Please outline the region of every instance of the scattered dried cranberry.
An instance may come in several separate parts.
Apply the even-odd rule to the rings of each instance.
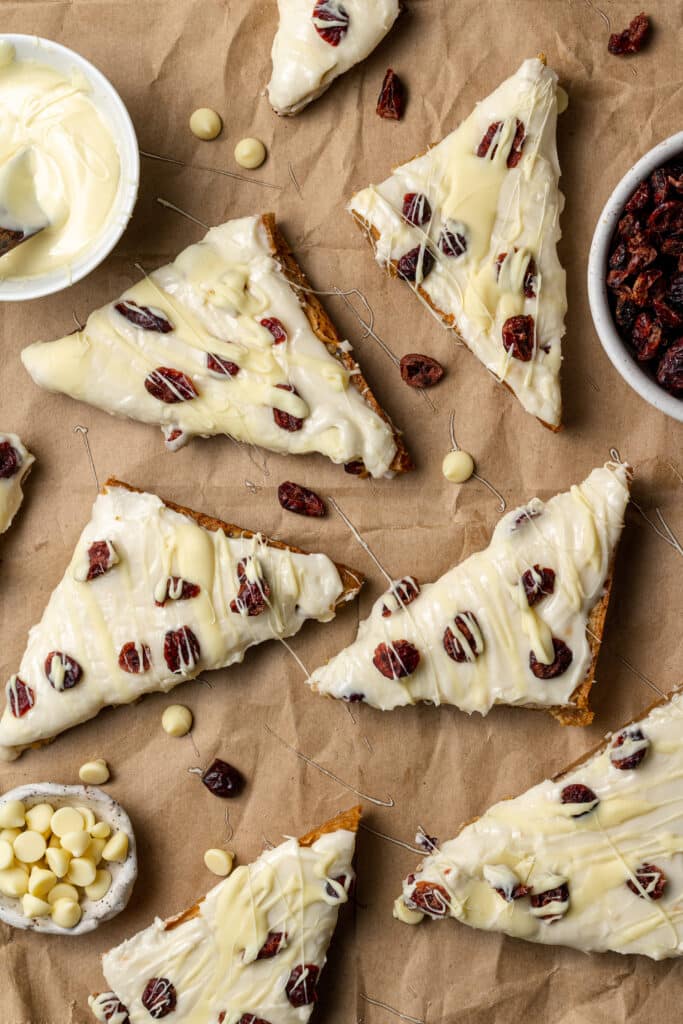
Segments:
[[[134,325],[145,330],[165,334],[173,331],[174,327],[162,311],[142,306],[131,300],[124,300],[114,305],[117,312]]]
[[[488,154],[492,142],[494,138],[499,132],[502,126],[502,121],[497,121],[490,124],[486,132],[482,138],[476,151],[476,155],[481,158],[485,158]],[[497,142],[491,154],[491,158],[495,157],[497,150]]]
[[[438,244],[439,249],[448,257],[458,257],[464,254],[467,250],[467,241],[465,237],[462,233],[443,228],[439,237]]]
[[[286,983],[285,990],[289,1003],[296,1008],[313,1004],[317,999],[316,988],[320,971],[319,967],[312,964],[299,964],[293,968]]]
[[[406,97],[404,84],[397,74],[390,67],[386,73],[383,81],[376,108],[376,113],[383,119],[401,120],[405,110]]]
[[[86,579],[90,581],[98,577],[107,573],[117,562],[117,558],[113,544],[107,541],[96,541],[89,547],[88,551],[89,567]]]
[[[524,143],[526,136],[524,124],[520,120],[516,119],[515,133],[506,162],[508,168],[516,167],[521,158]],[[503,123],[498,121],[490,124],[477,149],[476,155],[482,158],[487,157],[493,140],[499,133]],[[498,147],[497,140],[491,152],[491,160],[495,157]]]
[[[483,644],[479,646],[481,632],[478,621],[474,613],[468,611],[456,614],[454,622],[455,631],[448,626],[443,635],[443,646],[448,656],[457,663],[476,660],[483,651]]]
[[[572,805],[594,803],[597,807],[598,800],[595,793],[587,786],[579,783],[566,785],[561,792],[561,803]],[[594,808],[571,815],[573,817],[581,817],[588,813]]]
[[[541,909],[553,903],[567,903],[569,900],[569,888],[567,883],[564,883],[559,886],[541,893],[532,893],[530,896],[530,903],[532,908],[537,909]],[[565,911],[558,913],[551,913],[547,915],[539,915],[548,923],[552,923],[560,919],[563,915]]]
[[[633,213],[641,212],[650,205],[650,189],[648,181],[643,181],[637,187],[624,207],[626,211]]]
[[[313,12],[314,27],[319,36],[327,43],[334,47],[338,46],[347,33],[349,25],[349,14],[338,0],[317,0]]]
[[[234,377],[239,373],[240,367],[232,361],[227,360],[215,353],[207,353],[207,369],[213,373],[222,376]]]
[[[510,892],[498,887],[494,887],[496,893],[500,896],[507,902],[512,902],[525,897],[530,894],[531,888],[520,883],[517,883]]]
[[[554,592],[555,578],[556,576],[555,571],[549,568],[545,568],[535,564],[533,568],[524,572],[521,578],[523,587],[530,607],[534,606],[544,597],[550,595]]]
[[[526,298],[532,299],[536,297],[537,269],[535,260],[532,255],[528,261],[523,280],[523,293]]]
[[[424,881],[417,881],[409,898],[411,904],[430,915],[436,917],[446,916],[450,908],[450,897],[446,888],[441,885]]]
[[[130,641],[125,644],[121,649],[118,659],[119,667],[124,671],[130,674],[140,674],[149,671],[151,664],[151,654],[148,646]]]
[[[408,385],[415,388],[428,388],[433,386],[441,380],[444,374],[444,369],[438,361],[426,355],[415,353],[410,353],[402,357],[400,361],[401,378]]]
[[[109,992],[100,995],[97,1000],[97,1008],[102,1011],[107,1022],[115,1018],[117,1024],[130,1024],[130,1020],[127,1007],[123,1004],[113,992]]]
[[[282,932],[269,932],[265,941],[258,953],[256,960],[269,959],[277,955],[287,942],[287,935]]]
[[[683,327],[683,316],[680,312],[673,309],[663,301],[657,298],[653,298],[652,304],[655,315],[661,324],[666,328],[677,329]]]
[[[555,656],[553,662],[548,665],[538,661],[534,652],[530,652],[529,661],[530,669],[535,676],[540,679],[553,679],[563,674],[568,669],[572,662],[573,656],[571,649],[561,640],[557,638],[552,639]]]
[[[287,333],[281,321],[277,318],[265,318],[260,321],[261,325],[269,331],[273,338],[274,344],[281,344],[287,341]]]
[[[342,875],[334,878],[333,881],[348,894],[350,894],[353,886],[353,879],[350,883],[347,890],[347,883],[348,879],[346,875]],[[328,897],[337,899],[341,897],[337,889],[330,882],[326,882],[325,891]]]
[[[640,273],[633,283],[631,290],[631,297],[634,303],[640,308],[647,306],[654,297],[656,295],[660,293],[662,289],[660,285],[662,274],[661,269],[650,268]]]
[[[377,669],[385,678],[394,679],[403,678],[415,672],[420,660],[419,651],[408,640],[400,639],[390,643],[381,643],[376,647],[373,658],[373,663]]]
[[[169,631],[165,634],[164,643],[164,658],[169,669],[174,674],[184,674],[190,672],[197,666],[200,656],[200,644],[194,632],[187,626],[183,626],[178,629]]]
[[[0,479],[8,479],[14,476],[18,472],[22,465],[22,459],[20,453],[7,440],[0,442]]]
[[[177,994],[174,986],[167,978],[152,978],[147,982],[141,998],[142,1003],[152,1018],[156,1020],[163,1018],[175,1010],[177,1003]]]
[[[55,651],[49,653],[45,660],[44,667],[45,675],[54,689],[61,691],[74,687],[81,679],[83,672],[81,666],[76,660],[61,652]],[[58,659],[58,666],[53,666],[53,659]],[[63,675],[63,679],[59,678]]]
[[[215,759],[211,765],[204,772],[201,777],[203,784],[216,796],[222,798],[235,798],[245,789],[246,780],[240,771],[228,763],[220,759]]]
[[[236,614],[245,614],[249,617],[255,617],[266,611],[271,591],[269,585],[264,581],[256,581],[250,582],[246,581],[240,584],[237,597],[230,602],[230,611]]]
[[[657,380],[660,385],[676,397],[683,397],[683,337],[673,342],[662,358],[657,371]]]
[[[421,246],[416,246],[403,255],[399,260],[397,264],[397,272],[399,277],[408,282],[413,283],[417,281],[418,273],[421,268],[421,275],[420,280],[424,280],[433,268],[435,261],[434,255],[429,248]]]
[[[634,17],[626,29],[620,33],[614,33],[610,35],[608,43],[608,51],[614,55],[629,55],[638,53],[644,44],[649,28],[649,18],[642,12]]]
[[[432,211],[431,206],[426,196],[420,193],[406,193],[403,198],[402,215],[407,222],[415,226],[422,226],[429,221],[432,215]]]
[[[149,394],[160,401],[168,404],[172,404],[191,400],[197,397],[198,393],[191,379],[185,374],[177,369],[166,367],[158,367],[145,378],[144,385]]]
[[[311,517],[324,517],[326,513],[325,505],[322,499],[313,491],[291,481],[286,481],[278,486],[278,499],[281,507],[290,512]]]
[[[179,601],[189,600],[199,596],[201,589],[199,585],[177,576],[172,576],[167,579],[164,595],[161,601],[155,601],[156,607],[162,607],[166,604],[168,600]]]
[[[17,676],[13,678],[8,685],[8,701],[11,713],[16,718],[22,717],[35,705],[35,694],[33,689]]]
[[[514,358],[526,362],[532,360],[534,349],[534,318],[529,315],[517,315],[507,319],[503,325],[502,332],[502,339],[505,350]]]
[[[420,586],[417,580],[412,577],[406,577],[394,583],[389,592],[389,596],[393,603],[397,604],[396,608],[391,607],[385,603],[382,607],[381,616],[386,618],[399,611],[414,601],[420,595]]]
[[[632,879],[627,879],[626,884],[633,893],[643,899],[658,900],[662,897],[668,881],[664,872],[654,864],[643,863],[636,870],[634,874],[638,884]]]
[[[276,425],[282,429],[291,432],[296,432],[303,428],[303,419],[299,418],[279,409],[273,408],[273,414]],[[298,393],[292,385],[286,384],[276,384],[276,388],[298,395]]]
[[[614,739],[611,746],[610,757],[612,765],[616,768],[622,770],[633,770],[639,767],[649,750],[649,743],[639,727],[634,727],[623,730]],[[642,746],[626,757],[618,757],[618,752],[627,740],[638,743],[644,742]]]
[[[353,460],[344,465],[345,472],[351,475],[361,476],[366,475],[366,469],[362,460]]]
[[[618,326],[622,328],[623,334],[629,334],[634,325],[637,314],[637,307],[630,297],[630,291],[627,294],[621,295],[617,298],[615,309],[615,319]]]

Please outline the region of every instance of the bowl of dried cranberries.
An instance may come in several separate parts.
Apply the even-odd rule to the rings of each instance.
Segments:
[[[622,376],[640,396],[661,411],[683,422],[683,131],[654,146],[621,180],[602,210],[594,235],[589,256],[588,279],[589,302],[595,327],[607,356]]]

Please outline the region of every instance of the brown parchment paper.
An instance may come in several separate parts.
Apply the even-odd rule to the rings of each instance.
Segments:
[[[636,467],[635,500],[654,523],[657,509],[683,541],[682,428],[641,401],[611,368],[592,329],[585,285],[588,246],[599,211],[619,178],[645,150],[681,127],[683,2],[647,0],[655,31],[647,50],[629,61],[608,56],[605,16],[620,30],[640,7],[628,0],[409,0],[409,12],[374,54],[296,119],[277,119],[264,96],[276,19],[276,0],[2,0],[0,29],[48,36],[78,50],[110,77],[131,110],[142,150],[233,170],[232,147],[245,134],[263,138],[270,158],[253,179],[281,184],[281,192],[207,172],[143,159],[140,197],[132,223],[114,254],[86,280],[56,297],[0,307],[0,428],[18,432],[37,457],[22,515],[0,542],[0,671],[3,682],[19,664],[28,631],[60,578],[95,497],[95,485],[78,425],[86,427],[100,481],[112,475],[191,507],[326,553],[369,574],[362,597],[328,625],[308,624],[291,645],[310,670],[349,642],[383,585],[380,574],[337,516],[314,522],[283,512],[276,501],[277,484],[292,478],[338,500],[390,573],[430,580],[486,543],[498,518],[497,501],[477,480],[456,488],[440,476],[452,410],[458,439],[512,507],[536,494],[545,498],[581,479],[615,447]],[[201,861],[206,847],[227,845],[244,864],[283,834],[301,834],[357,799],[342,785],[299,759],[265,727],[352,786],[391,807],[362,800],[367,827],[359,836],[357,903],[343,914],[324,975],[316,1020],[328,1024],[381,1024],[401,1019],[367,999],[386,1003],[410,1021],[506,1024],[523,1019],[558,1024],[679,1020],[682,964],[576,953],[479,933],[451,921],[410,928],[391,919],[392,900],[419,856],[374,833],[411,844],[418,824],[443,840],[492,802],[555,772],[657,696],[644,678],[663,691],[681,681],[681,555],[630,507],[593,699],[598,714],[591,729],[563,729],[549,715],[498,708],[485,719],[448,708],[409,708],[386,714],[313,696],[296,662],[276,642],[253,650],[241,666],[110,712],[0,770],[1,790],[30,781],[76,782],[79,764],[96,756],[108,759],[114,775],[107,789],[126,806],[136,827],[141,871],[130,905],[118,918],[84,938],[44,937],[0,926],[0,1024],[86,1024],[87,994],[102,988],[99,955],[153,920],[180,911],[215,882]],[[394,481],[362,482],[317,457],[291,459],[251,452],[226,439],[198,440],[174,456],[164,451],[160,432],[39,391],[20,366],[19,351],[34,339],[59,337],[137,278],[136,261],[150,271],[200,236],[202,229],[155,203],[160,196],[209,223],[273,208],[316,288],[361,288],[375,312],[375,329],[397,355],[424,350],[445,364],[447,376],[426,401],[403,385],[396,369],[337,296],[324,302],[353,345],[379,398],[405,433],[418,469]],[[349,194],[442,137],[525,58],[543,50],[560,75],[571,102],[558,127],[565,196],[561,256],[568,273],[569,302],[563,383],[566,427],[558,436],[546,431],[426,314],[407,289],[383,276],[343,206]],[[245,795],[227,805],[211,796],[188,770],[218,755],[236,763],[250,780]],[[382,75],[389,64],[407,80],[410,102],[402,124],[380,121],[373,112]],[[198,143],[186,127],[193,108],[208,105],[220,110],[226,125],[218,142]],[[174,700],[189,704],[196,722],[191,738],[171,739],[160,730],[161,711]]]

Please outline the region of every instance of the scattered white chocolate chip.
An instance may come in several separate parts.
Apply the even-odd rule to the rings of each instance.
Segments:
[[[83,817],[85,824],[85,828],[89,831],[96,825],[97,821],[94,813],[90,808],[82,806],[75,807]]]
[[[192,114],[190,118],[189,124],[191,132],[198,138],[207,141],[215,139],[221,132],[223,125],[220,115],[214,110],[210,108],[198,108]]]
[[[244,138],[237,143],[234,152],[234,156],[238,165],[246,169],[255,169],[261,166],[264,162],[266,158],[266,149],[264,144],[258,139],[251,137]]]
[[[91,837],[99,839],[105,839],[109,837],[111,833],[111,828],[107,822],[103,821],[98,821],[89,829]]]
[[[90,858],[82,857],[76,857],[71,860],[66,877],[68,883],[78,886],[84,887],[92,884],[96,876],[96,868],[94,863]]]
[[[564,87],[558,86],[556,92],[558,114],[565,112],[569,104],[569,97]]]
[[[0,870],[4,870],[11,867],[14,861],[14,856],[13,845],[6,840],[0,840]]]
[[[443,460],[442,467],[442,471],[445,478],[451,482],[456,483],[464,483],[471,477],[474,471],[474,460],[470,454],[461,450],[453,450],[447,454]]]
[[[73,900],[65,898],[60,898],[53,904],[51,913],[52,919],[57,925],[63,928],[71,929],[77,925],[81,918],[82,913],[81,908],[77,902]]]
[[[424,916],[422,912],[409,908],[401,896],[394,901],[393,910],[393,917],[405,924],[418,924],[423,920]]]
[[[21,830],[20,828],[5,828],[0,831],[0,840],[8,842],[12,844],[19,834],[20,834]]]
[[[93,883],[85,887],[85,892],[87,897],[94,901],[98,900],[104,897],[109,890],[111,886],[112,877],[110,872],[106,869],[99,869],[96,873],[95,879]]]
[[[188,707],[177,704],[167,706],[162,715],[162,727],[167,734],[176,737],[181,737],[187,734],[193,726],[193,715]]]
[[[41,803],[27,809],[25,815],[25,824],[28,829],[38,832],[47,837],[51,830],[51,820],[54,813],[54,809],[49,803]]]
[[[234,854],[228,851],[216,848],[211,848],[206,851],[204,855],[204,862],[209,871],[218,876],[224,877],[230,874],[233,864],[234,858]]]
[[[126,833],[120,831],[115,833],[107,842],[102,852],[102,858],[107,861],[120,862],[126,859],[128,852],[128,837]]]
[[[65,806],[58,809],[51,818],[51,829],[54,834],[60,838],[71,832],[80,831],[84,830],[85,824],[83,817],[74,807]]]
[[[27,893],[22,896],[22,909],[25,916],[31,918],[46,916],[51,913],[52,908],[50,904],[42,899],[30,893]]]
[[[27,870],[24,866],[20,866],[0,871],[0,893],[10,897],[19,898],[28,892],[28,883],[29,875]]]
[[[65,877],[68,871],[71,856],[67,851],[57,847],[48,847],[45,856],[46,861],[49,867],[59,879]]]
[[[57,883],[57,875],[52,871],[36,866],[31,869],[29,877],[28,890],[31,895],[41,898],[41,899],[47,896]]]
[[[55,903],[60,899],[68,899],[78,903],[79,897],[78,891],[73,885],[66,883],[59,883],[48,893],[48,901],[51,905]]]
[[[105,760],[100,758],[83,764],[79,770],[79,777],[81,781],[89,785],[101,785],[107,782],[110,778],[110,774],[108,766]]]
[[[18,800],[10,800],[0,806],[0,828],[6,829],[9,828],[20,828],[24,825],[25,819],[25,811],[24,804]]]
[[[102,856],[106,843],[106,839],[98,839],[96,838],[91,840],[87,850],[87,856],[91,858],[95,864],[98,864],[102,858]]]
[[[44,837],[38,832],[27,830],[20,834],[14,842],[13,846],[15,857],[20,861],[28,864],[37,862],[45,855],[46,849],[46,842]]]
[[[91,840],[90,834],[85,831],[82,830],[68,833],[62,837],[61,842],[62,847],[75,857],[81,857],[89,847]]]

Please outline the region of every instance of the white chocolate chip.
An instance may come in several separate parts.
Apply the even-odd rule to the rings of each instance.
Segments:
[[[27,918],[32,918],[46,916],[51,913],[51,907],[49,903],[32,894],[28,893],[23,895],[22,900],[22,911]]]
[[[91,884],[95,880],[96,874],[96,868],[94,863],[90,858],[82,857],[78,857],[72,859],[69,865],[69,869],[66,876],[67,882],[77,886],[84,887]]]
[[[30,864],[40,860],[45,855],[46,849],[46,842],[44,837],[38,832],[27,830],[19,835],[14,842],[14,853],[16,858],[21,862]]]
[[[0,806],[0,828],[21,828],[25,822],[25,810],[24,805],[21,801],[15,800],[10,800]]]
[[[74,807],[65,806],[58,809],[52,817],[51,824],[51,829],[54,834],[60,838],[71,832],[80,831],[85,828],[85,823],[83,817]]]
[[[58,926],[69,929],[74,927],[79,923],[82,913],[80,906],[76,901],[65,898],[60,898],[52,905],[52,919]]]
[[[87,856],[91,858],[96,865],[100,862],[107,840],[95,838],[91,840],[87,850]]]
[[[91,840],[90,834],[82,829],[81,831],[71,832],[63,836],[61,840],[62,848],[67,851],[75,857],[81,857],[89,847]]]
[[[14,862],[14,853],[12,844],[5,840],[0,840],[0,870],[4,870],[11,867]]]
[[[107,842],[102,852],[102,858],[107,861],[120,862],[124,861],[127,857],[129,844],[127,833],[119,831],[115,833]]]
[[[110,778],[110,774],[108,766],[105,760],[100,758],[83,764],[79,770],[79,777],[82,782],[89,785],[101,785],[107,782]]]
[[[105,869],[101,869],[96,872],[95,882],[85,887],[86,896],[93,901],[97,901],[104,897],[111,887],[112,877],[110,872]]]
[[[0,831],[0,840],[8,842],[12,844],[17,837],[21,832],[21,828],[5,828]]]
[[[198,108],[192,114],[189,122],[190,130],[197,138],[208,141],[215,139],[221,132],[223,125],[220,115],[214,110],[210,108]]]
[[[25,815],[25,822],[27,829],[41,833],[46,839],[51,830],[51,820],[54,813],[54,809],[49,803],[39,803],[27,809]]]
[[[29,877],[28,888],[30,894],[42,899],[47,896],[57,883],[57,875],[52,871],[40,867],[34,866],[31,870]]]
[[[102,839],[108,838],[111,833],[111,828],[107,822],[103,821],[98,821],[89,830],[90,834],[93,838]]]
[[[77,806],[76,808],[83,817],[85,822],[85,828],[89,831],[96,825],[97,821],[95,814],[89,807]]]
[[[18,898],[24,895],[28,890],[28,884],[29,876],[28,871],[24,866],[20,866],[0,871],[0,892],[7,896]]]
[[[70,852],[57,847],[48,847],[45,856],[46,861],[49,867],[59,879],[65,877],[68,871],[71,858]]]
[[[206,851],[204,855],[204,862],[209,871],[218,876],[224,877],[230,874],[233,864],[234,858],[234,854],[228,851],[216,848],[211,848]]]
[[[58,883],[50,892],[48,896],[48,901],[51,905],[55,903],[60,899],[68,899],[78,903],[79,897],[78,891],[73,885],[66,883]]]
[[[393,910],[393,917],[403,923],[414,925],[419,923],[423,920],[424,916],[422,912],[409,908],[401,896],[394,901]]]
[[[448,453],[443,460],[442,465],[442,471],[445,478],[451,482],[456,483],[464,483],[471,477],[474,471],[474,460],[470,454],[461,450],[455,450]]]
[[[561,86],[557,86],[556,94],[557,98],[557,106],[558,114],[561,114],[565,112],[569,104],[569,97],[565,89]]]
[[[187,734],[193,726],[193,715],[188,707],[177,704],[167,706],[162,715],[162,727],[167,734],[176,737],[181,737]]]
[[[234,156],[238,165],[246,169],[255,169],[261,166],[264,162],[266,158],[266,149],[264,144],[258,139],[250,137],[241,140],[237,144],[234,151]]]

